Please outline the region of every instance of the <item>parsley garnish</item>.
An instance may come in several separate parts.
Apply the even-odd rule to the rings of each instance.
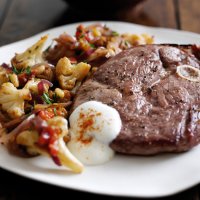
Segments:
[[[112,31],[112,36],[119,36],[119,32],[118,34],[116,31]]]
[[[44,51],[45,53],[48,52],[51,47],[51,45],[49,45]]]
[[[125,41],[125,45],[128,47],[129,46],[129,42],[127,41]]]
[[[91,43],[89,43],[90,47],[95,48],[95,45]]]
[[[31,73],[31,69],[29,65],[25,70],[25,73],[28,75],[32,74]]]
[[[53,44],[53,40],[50,45],[43,51],[46,53],[47,53],[52,46]]]
[[[17,69],[17,68],[13,66],[12,69],[15,74],[18,75],[22,73],[27,73],[25,74],[30,75],[31,73],[31,69],[28,65],[28,67],[24,69]]]
[[[21,73],[22,73],[23,69],[21,69],[21,70],[16,68],[16,67],[13,66],[12,69],[13,67],[13,72],[17,75]]]
[[[57,97],[56,93],[53,94],[53,99],[52,100],[53,102],[57,102],[58,96]]]
[[[47,104],[52,104],[53,100],[50,98],[48,93],[43,93],[42,98]]]
[[[82,36],[81,34],[79,38],[84,38],[85,36],[85,34],[82,34]]]
[[[53,108],[54,115],[57,116],[58,115],[57,112],[56,108]]]

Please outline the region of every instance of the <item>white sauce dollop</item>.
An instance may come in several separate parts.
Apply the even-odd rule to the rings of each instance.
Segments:
[[[119,114],[117,110],[105,104],[95,101],[91,101],[84,103],[79,106],[74,110],[69,119],[70,125],[71,140],[68,144],[68,147],[72,154],[83,163],[89,165],[95,165],[104,163],[110,160],[114,155],[114,151],[110,148],[109,144],[117,137],[120,132],[122,124]]]

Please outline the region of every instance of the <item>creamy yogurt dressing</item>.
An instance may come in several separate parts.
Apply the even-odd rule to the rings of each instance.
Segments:
[[[82,104],[75,109],[69,118],[71,139],[69,143],[68,142],[68,147],[71,152],[75,156],[83,163],[89,165],[95,165],[104,163],[110,160],[114,155],[114,151],[110,148],[109,144],[117,137],[120,132],[122,124],[119,114],[117,110],[107,105],[100,102],[94,101],[89,101]]]

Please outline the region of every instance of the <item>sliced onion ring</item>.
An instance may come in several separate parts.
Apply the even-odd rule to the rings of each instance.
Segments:
[[[179,76],[182,78],[186,79],[190,81],[196,82],[200,82],[200,71],[199,69],[194,67],[190,65],[180,65],[179,67],[178,65],[176,72],[178,75]]]

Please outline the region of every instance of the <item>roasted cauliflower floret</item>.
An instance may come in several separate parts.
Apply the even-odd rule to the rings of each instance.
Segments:
[[[71,154],[66,145],[63,139],[63,137],[67,135],[68,133],[68,123],[66,119],[62,117],[58,116],[57,116],[53,118],[52,118],[47,121],[48,125],[53,128],[57,128],[59,127],[61,131],[60,136],[59,134],[58,141],[57,140],[55,144],[58,145],[58,155],[57,155],[62,165],[63,165],[69,168],[75,172],[78,173],[82,172],[83,168],[83,165]]]
[[[24,87],[25,88],[29,90],[30,92],[34,93],[38,93],[38,83],[41,81],[38,79],[32,78],[32,79],[28,81]]]
[[[147,34],[140,34],[142,35],[133,34],[125,33],[127,34],[122,34],[122,38],[123,38],[132,45],[139,45],[148,44],[152,44],[154,42],[154,38],[151,36]]]
[[[4,69],[1,65],[0,68],[0,86],[4,83],[9,82],[9,77],[7,72],[6,69]]]
[[[32,93],[39,94],[43,95],[41,94],[48,92],[50,86],[49,86],[50,84],[51,83],[45,80],[41,79],[32,78],[32,79],[28,81],[24,87],[24,88],[29,90]]]
[[[52,82],[54,79],[54,66],[47,63],[42,63],[34,65],[31,69],[32,73],[36,75],[34,76],[41,79],[45,79],[48,80]]]
[[[16,138],[16,143],[19,145],[23,145],[27,147],[27,149],[26,150],[29,155],[34,156],[40,154],[44,154],[45,152],[36,147],[35,144],[37,143],[39,136],[38,132],[34,130],[24,130],[26,131],[22,131]]]
[[[53,157],[57,157],[60,164],[66,167],[71,169],[74,173],[79,173],[83,171],[83,165],[71,154],[66,145],[63,138],[64,136],[68,135],[68,124],[67,120],[63,117],[59,116],[56,116],[46,121],[43,125],[50,128],[52,134],[48,135],[48,131],[40,133],[38,131],[32,130],[26,130],[18,134],[17,138],[16,139],[17,144],[23,145],[27,147],[27,150],[31,155],[35,155],[40,154]],[[48,147],[47,149],[42,147]]]
[[[25,69],[25,68],[34,66],[36,64],[45,62],[45,59],[44,61],[43,56],[42,49],[48,37],[47,36],[43,36],[39,41],[22,53],[18,54],[16,54],[14,58],[12,58],[11,62],[14,67],[18,69]]]
[[[13,84],[15,87],[19,87],[19,81],[17,75],[12,72],[7,70],[0,65],[0,86],[4,83],[9,82],[13,83]]]
[[[56,66],[56,75],[61,88],[64,89],[71,90],[75,87],[76,83],[76,82],[80,82],[86,77],[89,72],[91,67],[89,64],[81,62],[76,65],[71,65],[70,60],[66,57],[64,57],[59,60]]]
[[[24,88],[25,89],[20,89],[18,90],[12,83],[8,82],[7,83],[3,83],[1,87],[0,88],[0,104],[3,111],[7,112],[10,117],[12,118],[16,118],[22,116],[24,113],[24,106],[25,100],[31,100],[31,95],[29,90]]]

